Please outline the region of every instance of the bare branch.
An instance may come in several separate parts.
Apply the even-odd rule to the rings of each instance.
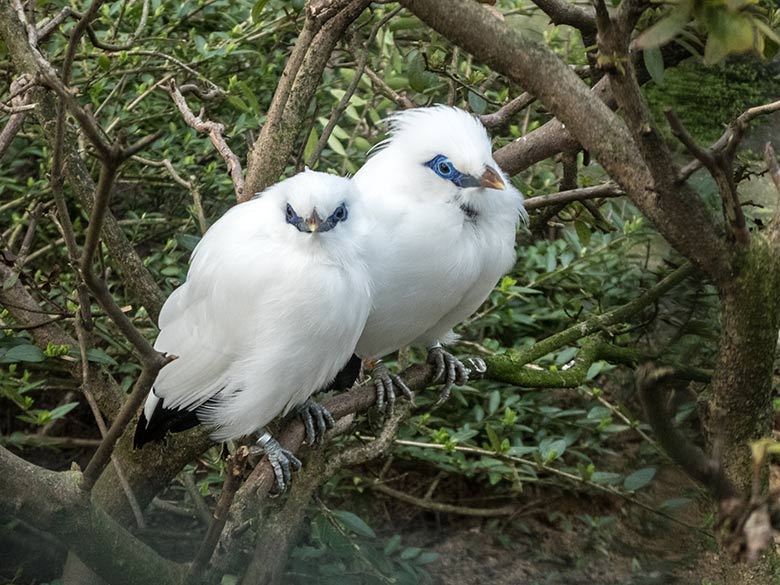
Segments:
[[[737,148],[744,137],[751,122],[756,118],[763,115],[768,115],[780,111],[780,100],[772,103],[750,108],[741,114],[731,123],[727,129],[708,150],[714,154],[724,152],[728,158],[733,158]],[[703,166],[702,162],[698,158],[692,161],[682,169],[678,178],[678,182],[682,183],[688,179],[691,175]]]
[[[37,32],[39,41],[47,38],[68,18],[74,14],[70,7],[65,7],[60,10],[60,12],[44,23],[40,23]]]
[[[501,128],[509,124],[512,118],[517,114],[533,103],[536,99],[531,94],[525,92],[511,100],[494,113],[477,116],[486,128],[493,130]]]
[[[776,201],[776,206],[772,221],[770,225],[771,229],[776,233],[780,232],[780,165],[778,165],[776,154],[771,142],[767,142],[765,148],[765,159],[767,166],[769,172],[778,194]]]
[[[419,498],[407,493],[394,489],[383,483],[377,481],[369,484],[372,490],[379,492],[404,502],[432,512],[465,516],[487,518],[505,516],[515,516],[518,512],[518,508],[513,505],[491,508],[476,508],[436,502],[429,498]]]
[[[200,579],[207,568],[228,517],[228,512],[240,483],[249,455],[249,450],[246,446],[242,446],[228,459],[224,482],[218,503],[213,515],[213,520],[210,524],[206,535],[190,567],[190,578],[196,581]]]
[[[21,128],[27,111],[36,107],[36,104],[28,104],[29,100],[29,96],[28,91],[34,82],[32,76],[23,74],[12,82],[11,86],[12,102],[13,110],[6,125],[0,133],[0,158],[1,160],[14,138]]]
[[[705,166],[715,180],[718,186],[724,215],[731,240],[743,247],[749,245],[750,237],[734,180],[731,160],[726,151],[715,154],[699,146],[672,110],[667,108],[665,114],[674,135],[686,148],[689,152]]]
[[[552,22],[557,25],[568,25],[578,29],[584,33],[596,33],[596,24],[595,13],[591,10],[585,9],[570,3],[565,0],[533,0],[534,4],[550,17]]]
[[[330,136],[338,122],[340,117],[346,109],[352,96],[356,90],[364,72],[368,58],[370,45],[373,41],[381,27],[402,10],[401,7],[397,7],[375,23],[366,39],[363,43],[363,47],[355,70],[353,79],[337,105],[333,110],[326,126],[307,162],[307,166],[313,168],[322,151],[325,147]],[[357,52],[357,42],[355,41],[355,47],[352,52]]]
[[[209,136],[212,143],[224,160],[228,168],[228,172],[233,182],[237,201],[241,202],[247,199],[244,195],[244,176],[240,161],[227,144],[223,136],[225,128],[222,124],[210,121],[205,121],[199,116],[195,116],[187,104],[185,98],[172,79],[167,89],[174,103],[181,113],[185,122],[194,129]]]
[[[400,107],[404,109],[416,108],[418,106],[410,99],[404,95],[395,91],[388,85],[384,81],[377,73],[373,71],[370,67],[366,66],[365,69],[365,73],[372,83],[374,90],[375,90],[389,98]]]
[[[729,482],[718,463],[707,456],[680,433],[672,424],[673,416],[666,411],[664,394],[661,390],[665,384],[676,377],[674,368],[658,368],[650,361],[637,369],[635,377],[637,389],[640,394],[649,422],[660,444],[678,465],[694,479],[703,485],[719,499],[736,495],[736,488]]]
[[[370,4],[369,0],[343,0],[327,4],[324,14],[318,11],[319,3],[310,3],[306,23],[287,64],[268,111],[267,120],[250,151],[247,169],[245,198],[249,198],[276,182],[287,165],[299,134],[305,126],[310,104],[331,54],[347,28],[363,11]],[[328,20],[321,24],[326,15]]]

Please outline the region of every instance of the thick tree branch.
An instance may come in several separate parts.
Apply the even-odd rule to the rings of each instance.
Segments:
[[[695,480],[707,488],[718,500],[736,495],[736,489],[725,476],[719,464],[690,442],[673,424],[674,417],[665,407],[666,398],[662,387],[678,376],[673,368],[658,368],[649,361],[637,369],[635,378],[637,388],[650,424],[659,443],[676,463]]]
[[[73,548],[85,562],[112,585],[136,585],[140,583],[154,583],[162,585],[177,585],[183,583],[186,575],[184,568],[161,557],[126,531],[123,527],[93,504],[79,488],[80,475],[77,471],[52,472],[28,463],[0,446],[0,490],[4,496],[0,500],[0,513],[22,520],[56,536],[66,545]]]
[[[326,7],[329,19],[321,25],[324,15],[318,8],[319,3],[310,3],[307,12],[306,23],[287,64],[268,111],[267,119],[249,154],[244,198],[249,198],[276,182],[286,167],[293,150],[296,139],[305,125],[307,111],[331,54],[347,28],[363,11],[371,0],[351,0],[331,3]]]

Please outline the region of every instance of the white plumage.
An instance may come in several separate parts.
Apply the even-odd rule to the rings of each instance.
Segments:
[[[143,411],[150,422],[161,399],[165,409],[197,410],[199,419],[214,427],[213,437],[218,440],[233,439],[259,430],[277,416],[306,401],[312,393],[326,385],[349,359],[364,325],[371,304],[369,279],[360,242],[373,223],[352,181],[309,170],[273,186],[257,198],[232,208],[208,230],[194,252],[186,282],[168,298],[159,316],[160,333],[154,348],[179,357],[160,371]],[[320,222],[322,229],[308,232]]]
[[[490,142],[485,129],[475,117],[457,108],[439,106],[404,111],[390,118],[391,135],[353,178],[377,218],[376,229],[372,230],[365,243],[374,290],[374,303],[355,353],[363,358],[379,358],[407,344],[433,345],[453,341],[452,328],[475,311],[487,297],[502,275],[509,271],[515,262],[515,238],[519,220],[525,217],[521,193],[509,185],[492,156]]]

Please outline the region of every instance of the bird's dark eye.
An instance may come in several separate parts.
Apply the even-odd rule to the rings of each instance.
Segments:
[[[348,213],[347,210],[346,205],[342,203],[335,211],[333,214],[334,219],[337,221],[344,221],[347,217]]]
[[[289,224],[295,217],[296,214],[290,204],[287,204],[286,209],[286,218]]]
[[[451,173],[451,167],[448,163],[444,162],[440,162],[438,166],[439,173],[443,175],[445,175]]]

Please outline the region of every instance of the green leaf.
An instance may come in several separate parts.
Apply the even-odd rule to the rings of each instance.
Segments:
[[[251,111],[245,102],[239,97],[235,95],[229,95],[226,100],[237,109],[242,112],[247,113]]]
[[[468,102],[471,109],[474,113],[480,115],[485,112],[487,107],[487,103],[485,99],[474,91],[469,90],[468,95]]]
[[[117,362],[104,351],[98,348],[92,348],[87,351],[87,357],[88,361],[100,364],[114,366],[118,365]]]
[[[387,542],[384,548],[384,552],[386,556],[390,556],[400,548],[401,540],[401,536],[395,533]]]
[[[549,463],[562,455],[565,451],[567,446],[565,440],[561,439],[556,440],[546,439],[539,444],[539,453],[544,463]]]
[[[307,140],[304,150],[303,158],[307,165],[318,143],[319,137],[316,128],[312,127],[311,131]]]
[[[376,536],[375,532],[359,517],[352,512],[341,510],[337,510],[333,511],[334,518],[335,517],[354,532],[359,535],[371,538],[375,538]]]
[[[623,483],[623,486],[626,491],[636,491],[647,485],[652,480],[656,473],[656,469],[652,467],[648,467],[639,470],[626,477]]]
[[[420,565],[429,563],[434,561],[438,559],[440,555],[435,552],[430,551],[428,552],[424,552],[419,555],[415,560],[415,564]]]
[[[37,347],[30,344],[14,345],[0,357],[0,363],[6,363],[29,362],[35,363],[44,361],[44,353]]]
[[[400,557],[401,560],[410,560],[418,556],[422,552],[420,548],[416,547],[407,547],[401,552]]]
[[[675,7],[664,17],[639,35],[633,43],[635,48],[642,50],[661,46],[669,42],[682,31],[690,19],[690,3],[683,1]]]
[[[58,406],[50,411],[50,419],[56,419],[61,418],[66,415],[71,411],[78,406],[79,402],[73,402]]]
[[[264,8],[268,4],[269,0],[257,0],[252,8],[251,13],[251,18],[254,23],[260,23],[260,16]]]
[[[17,282],[19,277],[19,273],[13,271],[4,281],[2,286],[3,290],[8,290],[14,286]]]
[[[336,153],[342,156],[346,156],[346,152],[343,146],[337,137],[332,133],[328,138],[327,143],[330,148]]]
[[[492,426],[488,424],[486,427],[486,432],[487,432],[491,448],[498,453],[500,451],[501,443],[500,439],[495,431]]]
[[[664,81],[664,64],[662,54],[659,47],[652,47],[643,51],[643,58],[645,66],[654,82],[658,85],[663,85]]]
[[[619,483],[622,479],[621,475],[617,473],[607,472],[594,472],[591,476],[591,482],[599,484],[607,484],[611,485]]]
[[[601,372],[605,365],[606,365],[604,361],[596,361],[591,364],[587,371],[586,376],[586,380],[591,380],[597,376]]]
[[[494,414],[500,406],[501,400],[501,396],[500,391],[495,390],[490,393],[489,397],[488,414]]]

